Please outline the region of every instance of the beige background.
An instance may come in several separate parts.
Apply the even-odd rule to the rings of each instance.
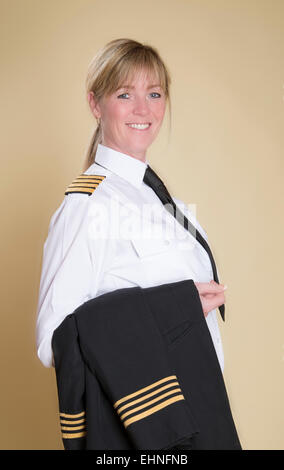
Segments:
[[[56,384],[54,370],[44,368],[36,356],[35,341],[35,324],[42,251],[50,217],[62,201],[65,188],[81,170],[85,153],[94,125],[86,103],[84,83],[88,64],[99,47],[116,38],[129,37],[157,47],[168,66],[173,80],[172,91],[173,117],[171,134],[167,113],[161,133],[146,155],[165,180],[171,192],[188,204],[196,204],[198,219],[207,232],[220,274],[220,282],[228,284],[226,299],[226,324],[220,322],[225,354],[225,378],[234,417],[244,449],[283,449],[283,383],[284,349],[283,322],[283,230],[284,4],[282,0],[145,0],[141,3],[124,0],[1,0],[1,109],[1,189],[2,197],[1,288],[1,420],[0,445],[2,449],[62,449],[58,416]]]

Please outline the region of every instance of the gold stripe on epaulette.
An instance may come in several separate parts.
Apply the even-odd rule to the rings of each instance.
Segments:
[[[72,193],[81,193],[91,195],[98,186],[106,177],[107,176],[99,175],[90,175],[82,174],[76,178],[67,188],[65,192],[65,195]]]
[[[164,378],[136,391],[122,398],[115,402],[114,407],[125,427],[125,428],[134,422],[142,419],[150,415],[171,404],[181,400],[185,400],[176,375],[172,375]],[[171,389],[164,393],[160,393],[167,389]],[[128,415],[132,415],[127,419],[125,419]],[[168,397],[173,394],[175,396]],[[137,399],[133,400],[134,396]],[[122,404],[123,402],[123,406],[118,406]],[[140,402],[139,406],[136,405]],[[161,384],[165,384],[162,387]],[[152,405],[158,403],[154,406]]]

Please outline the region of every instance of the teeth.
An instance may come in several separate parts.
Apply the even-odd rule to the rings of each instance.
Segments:
[[[151,125],[149,124],[136,124],[132,123],[134,124],[126,124],[130,127],[138,129],[145,129],[149,127]]]

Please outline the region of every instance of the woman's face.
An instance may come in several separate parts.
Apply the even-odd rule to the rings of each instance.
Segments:
[[[166,104],[166,98],[164,92],[157,81],[153,80],[144,71],[135,75],[132,83],[126,83],[114,93],[107,97],[103,97],[99,102],[95,102],[93,92],[90,92],[88,96],[90,107],[95,117],[101,119],[102,135],[102,144],[121,152],[132,156],[140,160],[145,161],[147,148],[151,145],[158,133],[162,123],[165,112]],[[145,124],[147,128],[139,128],[131,127],[131,124]]]

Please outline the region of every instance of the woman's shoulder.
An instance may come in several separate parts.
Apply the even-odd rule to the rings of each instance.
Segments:
[[[73,179],[67,187],[63,188],[62,192],[61,201],[51,216],[49,226],[49,231],[56,225],[60,223],[65,223],[66,219],[79,219],[83,217],[89,205],[89,196],[93,194],[96,188],[103,182],[107,175],[100,170],[96,171],[90,167],[86,172],[80,174]]]
[[[56,227],[60,227],[66,231],[72,229],[77,230],[78,227],[86,222],[87,218],[94,210],[98,206],[104,210],[109,206],[111,190],[109,182],[112,178],[112,173],[103,167],[94,163],[86,171],[79,174],[75,177],[67,187],[63,189],[63,197],[60,204],[50,218],[49,228],[49,232]]]
[[[105,189],[106,183],[111,177],[111,172],[103,167],[100,166],[94,163],[85,172],[81,173],[74,178],[65,190],[65,196],[72,195],[80,195],[88,197],[93,195],[98,188]]]

